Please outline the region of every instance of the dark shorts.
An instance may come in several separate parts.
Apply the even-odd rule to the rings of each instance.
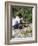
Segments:
[[[13,26],[15,28],[13,29],[18,29],[19,28],[19,24],[17,24]]]

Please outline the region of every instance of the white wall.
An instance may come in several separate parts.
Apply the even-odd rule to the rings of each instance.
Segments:
[[[5,1],[4,0],[0,0],[0,46],[5,46],[4,42],[5,40],[5,3],[4,5]],[[38,3],[38,0],[12,0],[10,1],[22,2],[27,2],[30,3],[28,2],[33,3]],[[13,45],[14,46],[38,46],[38,43],[35,43],[31,44],[25,44]],[[10,0],[8,0],[8,1],[9,1]],[[38,17],[38,16],[37,15],[37,17]],[[38,24],[38,23],[37,22],[37,24]]]

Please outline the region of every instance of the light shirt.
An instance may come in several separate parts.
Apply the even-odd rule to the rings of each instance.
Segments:
[[[14,17],[12,20],[12,26],[16,25],[16,22],[20,23],[20,19],[17,15],[15,19]]]
[[[14,26],[16,22],[14,17],[12,20],[12,26]]]
[[[15,20],[19,22],[17,23],[20,23],[20,19],[17,15]]]

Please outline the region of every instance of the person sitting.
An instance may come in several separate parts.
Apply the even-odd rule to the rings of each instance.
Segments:
[[[19,29],[17,28],[22,29],[22,24],[21,26],[22,22],[22,16],[23,15],[19,14],[14,18],[12,20],[12,27],[13,25],[14,29]]]
[[[17,15],[16,17],[12,19],[12,26],[15,28],[13,29],[18,29],[20,23],[20,19]]]

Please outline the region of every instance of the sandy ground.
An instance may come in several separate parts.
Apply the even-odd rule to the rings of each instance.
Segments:
[[[12,35],[14,38],[25,38],[25,37],[31,37],[32,36],[32,33],[28,33],[24,35],[24,34],[22,34],[23,32],[26,32],[27,29],[30,30],[30,27],[27,27],[22,29],[12,29]],[[22,32],[22,33],[21,32]]]

